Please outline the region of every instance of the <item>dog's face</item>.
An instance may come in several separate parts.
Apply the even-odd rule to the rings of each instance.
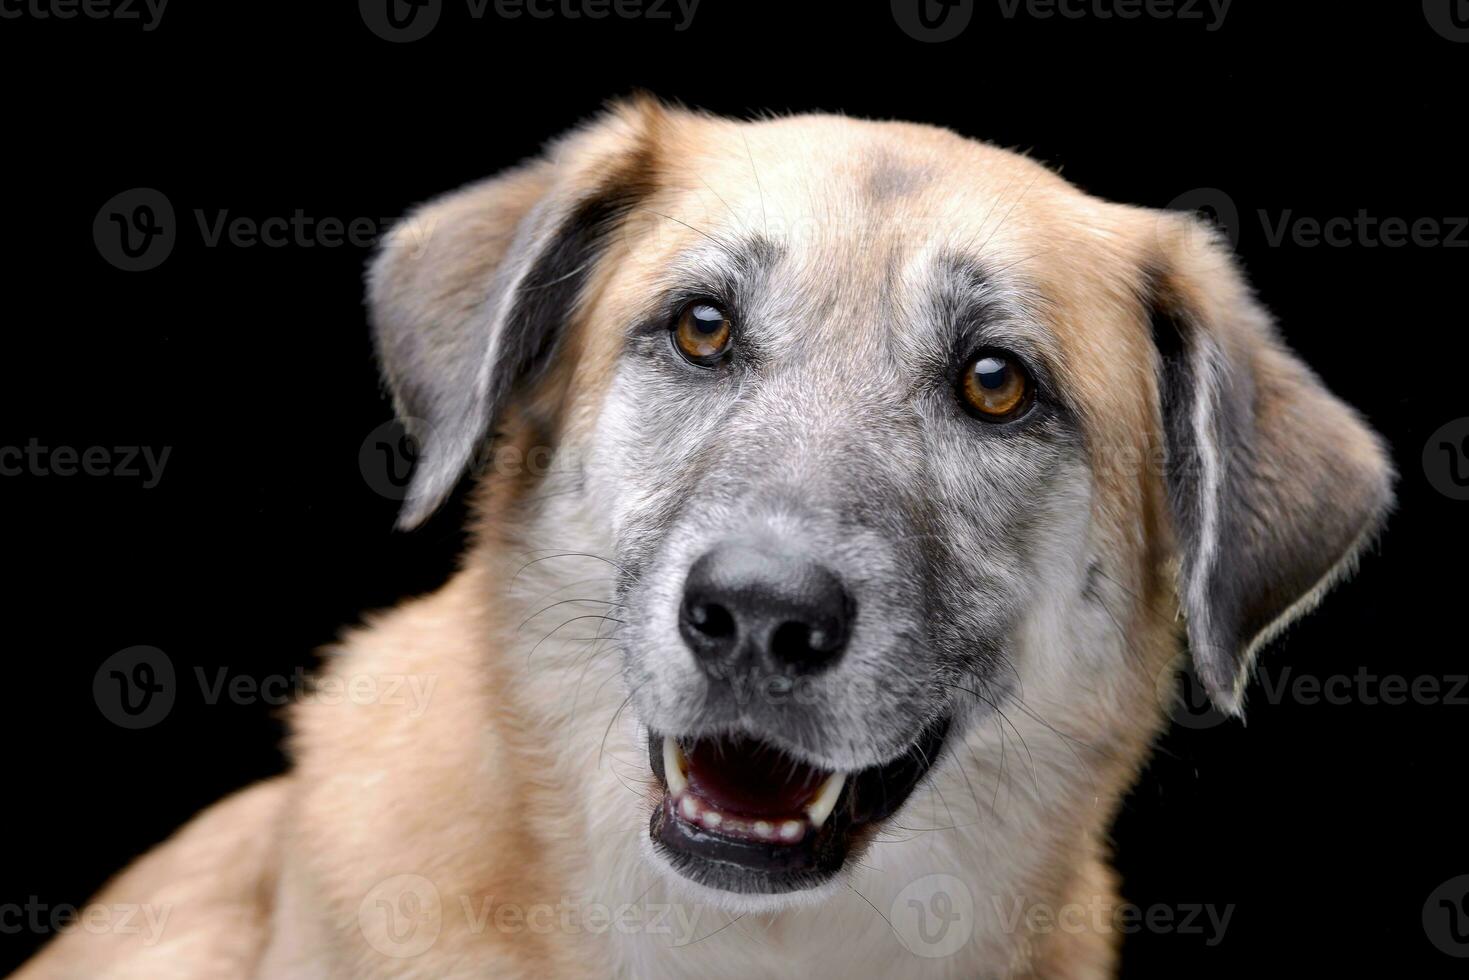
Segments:
[[[632,705],[649,733],[649,765],[662,789],[649,822],[656,853],[684,877],[727,892],[783,893],[816,887],[839,870],[944,756],[946,747],[1007,703],[1025,677],[1070,678],[1084,689],[1153,681],[1134,664],[1067,649],[1103,628],[1150,629],[1158,595],[1178,586],[1198,670],[1220,704],[1234,709],[1252,648],[1347,558],[1387,504],[1387,469],[1372,435],[1281,347],[1219,248],[1187,219],[1097,202],[1030,161],[926,127],[806,117],[744,125],[640,104],[622,108],[560,143],[542,162],[429,207],[373,272],[379,346],[402,410],[431,432],[406,514],[412,522],[436,505],[493,425],[511,419],[565,452],[553,486],[505,509],[529,521],[579,506],[612,544],[620,656]]]
[[[612,271],[609,292],[634,300],[619,316],[626,335],[599,410],[586,466],[587,489],[604,504],[616,544],[625,674],[639,717],[652,731],[653,766],[675,789],[654,831],[680,867],[734,889],[796,887],[840,866],[853,833],[893,812],[936,758],[956,709],[972,715],[1014,683],[1012,637],[1039,593],[1069,578],[1083,558],[1088,489],[1078,417],[1065,384],[1058,343],[1020,276],[996,275],[1014,248],[1038,250],[1038,241],[987,242],[989,231],[1008,232],[998,186],[984,193],[913,152],[859,140],[815,145],[798,160],[782,159],[777,142],[722,156],[718,139],[692,146],[668,175],[692,192],[667,194],[629,224],[628,259]],[[738,759],[750,769],[739,786],[679,788],[681,771],[697,782]],[[701,865],[705,852],[740,869]]]

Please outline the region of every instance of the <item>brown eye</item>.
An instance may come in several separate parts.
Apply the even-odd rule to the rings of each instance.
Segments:
[[[1031,383],[1018,359],[1002,351],[981,351],[968,363],[963,372],[960,385],[962,400],[974,415],[988,421],[1005,421],[1018,416],[1029,406],[1031,399]]]
[[[706,302],[695,302],[687,305],[679,315],[672,332],[675,346],[686,359],[699,366],[713,366],[727,353],[731,345],[732,335],[731,323],[724,311]]]

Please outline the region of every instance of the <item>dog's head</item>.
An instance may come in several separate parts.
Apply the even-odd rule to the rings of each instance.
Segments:
[[[1345,567],[1390,502],[1390,471],[1376,437],[1281,344],[1223,248],[1192,217],[1114,205],[1086,196],[1035,162],[930,127],[807,116],[741,124],[638,101],[616,107],[521,168],[427,205],[404,225],[373,266],[370,287],[378,349],[401,414],[419,423],[424,446],[402,517],[411,526],[430,514],[496,432],[530,433],[565,460],[537,485],[506,485],[496,515],[506,521],[592,520],[612,551],[622,670],[663,792],[649,823],[656,851],[683,875],[724,891],[800,891],[830,877],[958,739],[1032,678],[1031,700],[1071,697],[1079,710],[1124,717],[1160,667],[1146,641],[1182,608],[1195,667],[1218,706],[1237,712],[1254,651]]]

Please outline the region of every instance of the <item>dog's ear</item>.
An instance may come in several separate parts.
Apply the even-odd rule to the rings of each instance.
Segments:
[[[399,519],[399,527],[413,528],[431,514],[449,494],[501,416],[509,400],[550,362],[598,259],[619,223],[654,187],[658,133],[666,111],[650,98],[621,103],[552,144],[541,158],[423,205],[395,227],[369,266],[368,303],[377,353],[397,410],[418,444],[418,457]]]
[[[1394,475],[1383,445],[1355,411],[1330,393],[1314,373],[1282,344],[1269,317],[1244,282],[1227,248],[1191,216],[1165,215],[1160,219],[1162,250],[1147,282],[1157,363],[1165,464],[1164,474],[1179,568],[1179,590],[1194,667],[1218,709],[1237,715],[1255,653],[1347,572],[1390,508]]]

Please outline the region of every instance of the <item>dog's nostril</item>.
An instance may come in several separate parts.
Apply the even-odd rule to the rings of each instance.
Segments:
[[[835,648],[830,631],[798,622],[788,621],[778,626],[772,635],[769,643],[771,655],[778,661],[789,663],[803,663],[832,652]]]
[[[700,633],[712,638],[732,637],[736,631],[736,624],[733,616],[725,607],[716,603],[700,602],[688,602],[686,606],[686,618]]]

